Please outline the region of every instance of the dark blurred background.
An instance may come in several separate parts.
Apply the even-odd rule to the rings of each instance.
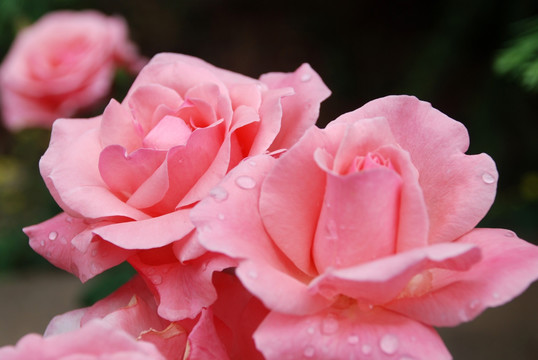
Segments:
[[[47,12],[57,9],[94,9],[123,16],[129,24],[132,38],[148,58],[159,52],[177,52],[197,56],[217,66],[255,77],[270,71],[293,71],[303,62],[309,62],[332,91],[332,96],[322,104],[319,126],[323,126],[342,113],[350,111],[375,98],[391,94],[409,94],[430,102],[436,108],[466,125],[471,139],[470,153],[487,152],[496,161],[500,176],[496,202],[480,226],[509,228],[528,241],[538,244],[538,5],[535,0],[493,1],[489,0],[423,1],[304,1],[200,0],[196,1],[134,0],[0,0],[0,59],[4,57],[17,31]],[[42,183],[37,167],[38,159],[47,147],[49,134],[46,130],[26,130],[12,135],[2,128],[0,132],[0,282],[37,272],[52,272],[51,266],[31,251],[20,228],[45,220],[59,211]],[[491,310],[474,322],[458,329],[444,331],[443,335],[456,359],[535,359],[538,355],[538,320],[536,308],[538,293],[536,285],[520,299],[503,309]],[[90,303],[100,296],[102,282],[114,287],[125,278],[121,270],[83,287],[75,294],[82,303]],[[119,74],[111,96],[121,100],[132,79],[124,74]],[[14,341],[3,341],[0,334],[0,345]],[[6,290],[2,298],[11,296]]]

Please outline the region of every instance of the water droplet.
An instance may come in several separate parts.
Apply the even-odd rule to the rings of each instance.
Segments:
[[[336,225],[335,221],[331,219],[331,220],[328,221],[326,227],[327,235],[327,239],[333,241],[338,239],[337,225]]]
[[[322,324],[322,332],[325,334],[331,334],[335,333],[338,329],[339,325],[338,320],[333,316],[330,315],[323,319]]]
[[[43,240],[41,240],[40,243],[41,246],[45,246],[45,241]]]
[[[495,181],[495,177],[491,174],[487,172],[484,172],[482,175],[482,179],[484,183],[489,184],[493,184]]]
[[[150,277],[151,282],[156,285],[160,285],[162,282],[162,277],[159,275],[155,275]]]
[[[60,239],[60,242],[63,244],[67,244],[67,242],[66,238],[62,236]]]
[[[372,351],[372,349],[370,345],[364,344],[366,345],[363,345],[361,349],[363,353],[363,354],[367,355],[371,353]]]
[[[506,237],[514,237],[517,235],[512,231],[506,231],[504,235]]]
[[[69,216],[68,215],[65,219],[66,222],[71,223],[73,222],[73,218],[72,218]]]
[[[497,293],[493,293],[492,295],[494,299],[499,299],[500,297],[501,296]]]
[[[54,231],[50,232],[48,236],[49,240],[53,241],[58,237],[58,233]]]
[[[301,81],[304,82],[308,82],[312,77],[313,76],[309,73],[306,73],[301,76]]]
[[[307,346],[304,351],[304,356],[309,358],[313,357],[315,353],[315,349],[311,346]]]
[[[98,264],[92,263],[91,262],[90,269],[91,274],[95,275],[99,273],[99,269],[97,265]]]
[[[217,216],[217,217],[219,220],[223,220],[225,219],[225,215],[221,213],[220,212]]]
[[[357,344],[359,341],[359,336],[355,335],[350,335],[349,337],[348,335],[347,342],[350,344]]]
[[[217,202],[221,202],[227,199],[228,197],[228,193],[224,188],[220,187],[214,187],[209,193],[210,196]]]
[[[312,326],[307,329],[307,333],[312,335],[313,334],[315,333],[315,328]]]
[[[358,303],[359,310],[363,311],[364,312],[368,312],[372,310],[374,306],[373,304],[368,304],[361,302]]]
[[[248,276],[253,279],[256,279],[258,277],[258,273],[254,270],[250,270],[248,273]]]
[[[238,184],[236,185],[243,189],[253,189],[256,185],[256,183],[254,179],[249,176],[240,176],[235,179],[235,183]]]
[[[472,309],[476,309],[480,302],[478,299],[474,299],[474,300],[470,302],[469,307]]]
[[[382,337],[382,338],[379,345],[382,351],[387,354],[394,354],[397,350],[399,345],[399,341],[397,337],[395,335],[391,334],[387,334]]]
[[[252,166],[250,167],[255,167],[257,165],[256,161],[252,160],[249,160],[248,163],[248,165]]]
[[[148,275],[151,275],[155,273],[155,269],[151,267],[147,269],[146,272]]]
[[[91,252],[91,256],[95,257],[97,254],[97,249],[93,249]]]

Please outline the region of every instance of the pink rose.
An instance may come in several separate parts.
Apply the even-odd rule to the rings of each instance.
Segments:
[[[126,332],[134,339],[152,343],[167,360],[183,359],[187,360],[262,359],[261,353],[256,350],[252,336],[253,332],[267,313],[267,311],[260,302],[245,290],[235,276],[218,272],[213,279],[218,293],[218,299],[211,307],[203,309],[197,318],[171,322],[159,317],[156,311],[157,305],[151,293],[142,280],[137,276],[112,294],[90,307],[76,310],[57,316],[51,321],[44,335],[48,336],[76,331],[99,319],[111,326]]]
[[[138,341],[127,333],[101,320],[94,320],[76,331],[45,337],[35,334],[26,335],[14,346],[7,346],[0,348],[0,359],[5,360],[93,360],[165,360],[153,344],[143,341]]]
[[[267,73],[258,80],[215,67],[199,59],[179,54],[158,54],[141,71],[123,102],[111,101],[101,116],[91,119],[60,119],[54,123],[50,146],[40,162],[41,173],[52,195],[65,212],[46,222],[26,229],[31,247],[55,265],[77,275],[83,281],[127,259],[146,280],[159,299],[159,315],[170,320],[196,316],[201,308],[215,302],[216,294],[211,283],[212,272],[235,265],[228,257],[208,253],[197,243],[193,225],[189,218],[191,208],[206,195],[220,200],[224,194],[212,188],[245,157],[290,147],[317,119],[320,102],[329,95],[329,91],[315,72],[306,63],[292,73]]]
[[[485,154],[467,156],[468,135],[464,126],[413,97],[395,96],[375,100],[355,111],[342,115],[323,130],[313,127],[289,150],[278,159],[265,155],[253,157],[236,167],[218,186],[225,199],[205,198],[190,214],[199,231],[199,239],[206,248],[238,259],[237,275],[245,286],[271,310],[254,335],[257,346],[267,359],[300,358],[325,359],[359,358],[386,359],[451,359],[450,355],[432,326],[453,326],[472,319],[488,307],[504,304],[520,293],[538,277],[538,248],[517,238],[513,232],[499,229],[473,229],[493,203],[498,175],[493,161]],[[240,185],[247,180],[252,185],[247,188]]]
[[[109,92],[116,66],[126,66],[132,71],[137,72],[145,61],[139,57],[134,46],[127,38],[128,29],[124,20],[117,17],[108,17],[94,11],[73,12],[69,11],[60,11],[47,14],[34,24],[20,32],[0,68],[0,87],[3,117],[7,128],[15,130],[33,126],[50,127],[53,121],[60,117],[72,116],[78,111],[94,104]]]

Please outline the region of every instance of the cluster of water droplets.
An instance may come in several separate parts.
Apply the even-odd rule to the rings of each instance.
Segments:
[[[361,337],[354,332],[348,334],[345,341],[350,347],[355,347],[359,353],[366,357],[373,357],[375,353],[375,346],[381,352],[387,355],[395,355],[400,349],[400,340],[395,334],[389,333],[385,334],[379,339],[377,344],[367,343],[368,342],[361,343]],[[329,314],[321,320],[319,324],[313,323],[306,328],[306,333],[311,336],[315,335],[319,332],[323,336],[336,336],[341,329],[339,320],[334,314]],[[319,353],[318,351],[328,354],[331,349],[324,349],[318,338],[304,347],[303,354],[304,358],[323,358],[323,354]],[[402,355],[394,360],[416,360],[408,355]],[[412,340],[417,341],[414,337]]]

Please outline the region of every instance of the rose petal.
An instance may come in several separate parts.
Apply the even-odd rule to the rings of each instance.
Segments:
[[[140,335],[138,339],[144,341],[154,344],[162,355],[168,360],[174,360],[178,359],[178,355],[184,354],[187,347],[187,337],[188,335],[180,325],[176,323],[172,323],[166,328],[159,331],[152,329],[150,329]]]
[[[192,132],[189,126],[185,122],[184,120],[174,116],[166,115],[159,122],[146,136],[144,139],[144,146],[156,149],[167,150],[175,146],[186,144]]]
[[[317,128],[312,126],[295,146],[282,155],[264,181],[259,202],[259,209],[263,224],[270,237],[285,255],[302,271],[313,276],[317,275],[311,256],[311,248],[323,200],[323,190],[325,186],[325,173],[314,161],[313,155],[316,148],[331,148],[331,144],[325,133]]]
[[[271,312],[262,323],[254,335],[256,345],[268,360],[293,359],[374,359],[378,360],[391,359],[425,359],[448,360],[452,359],[438,334],[431,328],[400,315],[379,308],[366,312],[354,309],[328,310],[310,316],[292,316]]]
[[[76,275],[83,282],[104,271],[123,262],[133,253],[115,246],[101,239],[93,237],[91,233],[95,225],[90,226],[78,218],[73,218],[66,214],[62,213],[44,222],[23,229],[30,239],[30,246],[38,253],[43,256],[54,265]],[[75,246],[74,242],[77,237],[87,237],[87,243],[83,248],[79,249]]]
[[[101,151],[99,159],[99,171],[102,178],[113,192],[121,196],[130,196],[151,176],[162,163],[166,157],[166,152],[156,150],[141,148],[128,155],[126,149],[118,145],[110,145]]]
[[[116,100],[112,99],[107,106],[104,111],[99,131],[99,136],[102,148],[104,148],[110,145],[122,145],[129,153],[142,146],[142,129],[136,127],[133,119],[128,109],[117,102]]]
[[[395,171],[383,167],[342,176],[328,173],[325,191],[324,205],[319,218],[312,251],[312,255],[318,272],[322,273],[329,267],[347,267],[370,261],[395,252],[399,210],[401,178]]]
[[[95,319],[76,331],[51,336],[44,338],[35,334],[28,334],[20,340],[15,347],[6,347],[0,348],[0,358],[4,360],[35,359],[88,359],[103,358],[103,356],[113,356],[119,354],[133,360],[164,360],[163,356],[159,353],[153,344],[143,341],[138,341],[130,335],[120,329],[112,327],[106,322],[100,319]]]
[[[430,219],[430,242],[450,241],[462,235],[473,228],[484,216],[490,207],[495,197],[497,174],[494,162],[487,154],[465,155],[469,142],[468,134],[464,126],[435,109],[428,103],[409,96],[390,96],[372,101],[355,111],[341,117],[338,121],[354,121],[361,118],[385,117],[389,123],[397,143],[411,155],[411,159],[420,174],[419,182],[423,191]]]
[[[153,116],[159,106],[163,106],[170,109],[177,109],[183,103],[183,99],[178,93],[171,89],[158,83],[155,83],[137,87],[132,87],[133,91],[129,93],[124,101],[128,106],[131,112],[134,123],[142,129],[144,135],[146,135],[157,123],[161,118],[154,119]]]
[[[413,277],[425,270],[433,268],[445,268],[460,271],[467,270],[480,259],[480,250],[471,244],[460,244],[438,244],[405,252],[390,256],[349,268],[337,269],[329,269],[313,281],[309,286],[311,290],[324,295],[329,298],[334,298],[341,294],[371,304],[382,304],[393,299],[400,293]]]
[[[103,181],[99,172],[98,161],[101,150],[98,135],[98,130],[101,117],[90,119],[60,119],[54,123],[49,147],[41,159],[40,164],[40,170],[49,190],[56,201],[64,209],[80,217],[92,219],[102,219],[108,217],[127,217],[133,219],[144,219],[149,217],[140,211],[127,205],[111,192]]]
[[[482,253],[482,260],[467,271],[432,270],[431,291],[415,297],[402,297],[386,305],[389,308],[423,322],[436,326],[454,326],[462,322],[469,321],[477,316],[486,308],[502,305],[520,294],[534,281],[538,278],[538,247],[517,238],[513,232],[500,229],[475,229],[456,241],[455,244],[470,245],[478,246]]]
[[[141,221],[135,221],[111,224],[93,230],[94,234],[98,235],[103,239],[123,249],[148,249],[161,247],[169,244],[182,238],[188,234],[194,229],[194,225],[189,221],[189,209],[183,209],[171,213]]]
[[[252,261],[247,260],[240,262],[235,272],[245,287],[253,294],[263,302],[265,306],[272,310],[284,313],[302,315],[316,312],[331,305],[334,300],[325,297],[314,291],[310,290],[307,284],[308,279],[304,279],[305,283],[299,278],[278,270],[263,261]]]
[[[189,335],[189,349],[185,358],[191,360],[225,360],[230,359],[227,352],[218,335],[213,315],[211,309],[203,309],[200,318]]]
[[[311,126],[318,120],[320,103],[328,97],[331,93],[319,76],[308,64],[303,64],[294,73],[270,73],[262,75],[260,79],[263,83],[267,84],[270,89],[285,87],[291,87],[294,91],[294,95],[282,99],[282,119],[279,133],[269,149],[271,151],[290,148],[306,131]]]
[[[218,271],[236,264],[228,258],[217,254],[208,254],[203,257],[193,260],[186,264],[182,264],[178,262],[165,262],[161,259],[158,264],[148,262],[140,256],[133,257],[128,260],[144,278],[151,290],[157,295],[158,303],[158,312],[160,316],[168,320],[173,321],[196,317],[202,308],[210,306],[217,298],[216,291],[212,283],[212,275],[214,271]]]
[[[281,131],[283,112],[281,103],[284,97],[293,95],[293,88],[277,88],[277,89],[267,91],[263,93],[262,103],[258,112],[260,117],[260,121],[249,126],[256,126],[257,130],[249,154],[251,156],[260,154],[266,151],[274,141],[276,137]]]
[[[422,190],[419,183],[419,175],[412,163],[408,153],[393,145],[388,145],[377,149],[378,153],[391,161],[391,164],[395,170],[401,176],[402,180],[400,195],[397,244],[396,245],[396,252],[402,252],[427,245],[428,238],[429,220],[426,205],[424,199]]]
[[[228,174],[218,185],[210,191],[208,196],[191,210],[191,219],[196,226],[200,243],[208,250],[225,254],[236,259],[247,258],[260,259],[285,272],[296,274],[300,273],[280,252],[274,245],[266,233],[258,212],[251,210],[257,206],[260,188],[263,179],[274,163],[275,159],[267,155],[261,155],[244,160]]]

